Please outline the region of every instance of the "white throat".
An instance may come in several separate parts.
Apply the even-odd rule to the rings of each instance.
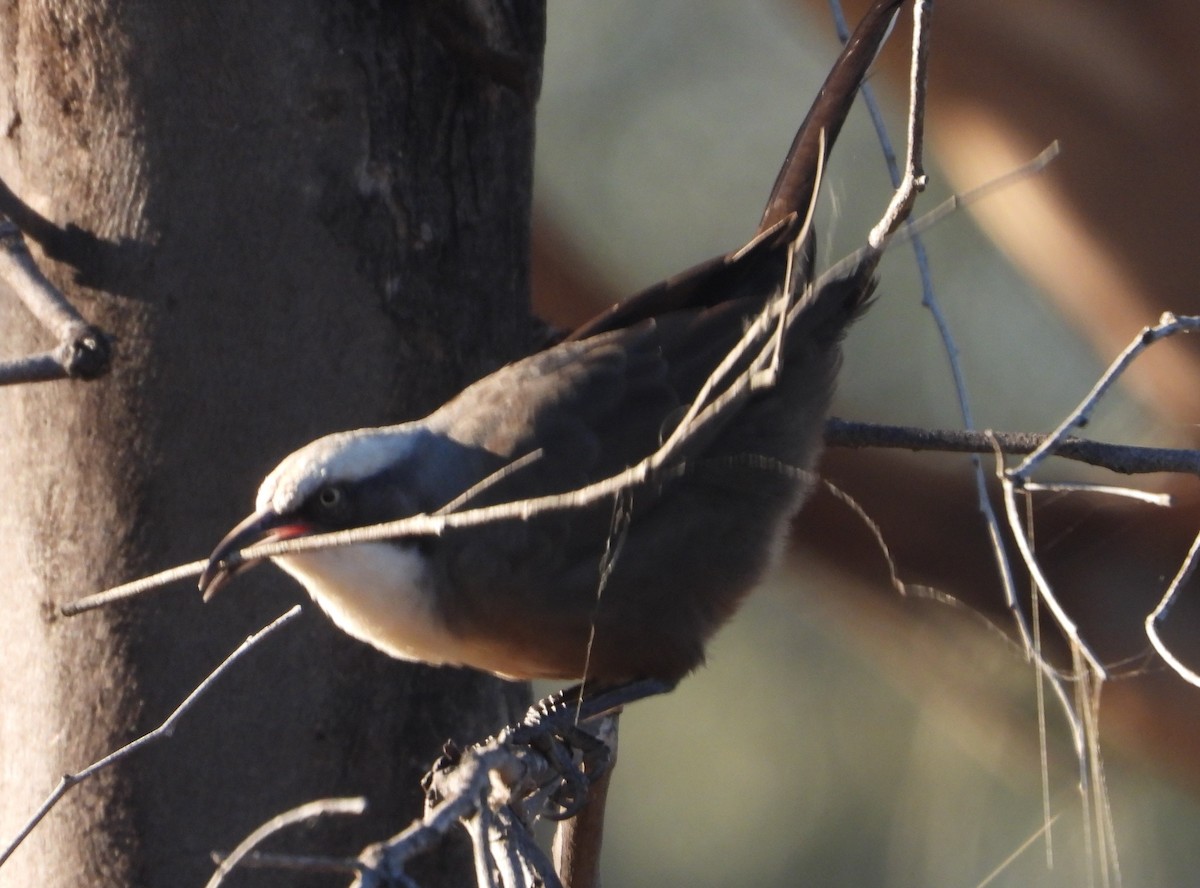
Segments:
[[[435,598],[425,558],[413,547],[379,542],[278,556],[273,560],[305,586],[313,598],[342,630],[396,658],[433,664],[462,663],[457,650],[459,643],[447,630],[434,604]]]

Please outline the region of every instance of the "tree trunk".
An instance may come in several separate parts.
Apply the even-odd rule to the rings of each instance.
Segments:
[[[54,618],[55,604],[153,570],[202,556],[250,506],[258,480],[288,451],[325,432],[419,416],[467,381],[525,350],[532,339],[527,306],[531,154],[545,13],[539,0],[450,3],[250,0],[213,6],[160,0],[29,0],[0,11],[0,176],[54,227],[40,238],[48,272],[90,320],[115,334],[114,372],[97,383],[58,382],[0,390],[0,453],[9,503],[0,513],[0,593],[6,639],[0,681],[0,845],[7,841],[64,772],[77,769],[156,724],[241,640],[297,600],[300,588],[269,567],[252,572],[206,607],[190,585],[72,619]],[[403,666],[343,636],[309,603],[301,621],[241,662],[164,741],[72,793],[29,838],[2,872],[4,884],[199,885],[212,870],[209,852],[228,849],[270,815],[316,797],[361,793],[370,797],[370,816],[293,833],[286,845],[313,853],[349,854],[398,830],[421,809],[418,779],[445,739],[476,740],[519,712],[526,690],[465,672]],[[0,299],[0,356],[45,348],[45,336],[11,298]],[[257,875],[255,884],[330,884],[329,878]],[[424,884],[462,884],[441,864]]]

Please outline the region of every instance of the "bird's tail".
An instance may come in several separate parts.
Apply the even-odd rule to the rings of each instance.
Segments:
[[[855,29],[826,78],[806,117],[799,128],[774,184],[758,227],[760,235],[793,214],[797,217],[797,230],[806,222],[818,184],[822,161],[831,152],[863,80],[888,35],[905,0],[876,0]]]
[[[794,139],[770,195],[755,236],[739,250],[712,259],[654,285],[599,314],[567,336],[567,340],[580,340],[679,310],[712,308],[751,292],[769,292],[787,251],[793,264],[792,292],[799,292],[812,281],[815,237],[809,222],[824,159],[829,154],[863,80],[905,0],[876,0],[843,48]],[[862,291],[870,292],[867,282],[878,258],[874,256],[863,263],[861,269],[846,276],[847,280],[862,278]],[[863,294],[844,294],[849,301],[844,317],[852,318],[866,302]],[[840,285],[819,298],[823,301],[844,290]],[[767,287],[752,286],[769,279]]]

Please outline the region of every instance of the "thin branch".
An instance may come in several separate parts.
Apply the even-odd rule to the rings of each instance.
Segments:
[[[494,853],[500,866],[502,876],[508,880],[507,885],[523,884],[543,888],[564,888],[564,884],[572,888],[589,888],[581,883],[569,882],[565,883],[559,878],[552,863],[538,844],[532,832],[518,819],[512,806],[502,806],[495,811],[495,818],[502,835]]]
[[[944,345],[963,422],[967,429],[974,429],[974,423],[958,348],[935,294],[927,255],[920,234],[950,212],[991,192],[994,188],[1038,171],[1057,154],[1057,144],[1053,145],[1032,162],[993,182],[977,188],[961,197],[956,196],[917,221],[907,219],[917,192],[925,187],[925,179],[921,161],[927,81],[928,27],[932,4],[923,1],[914,6],[914,25],[908,125],[908,156],[903,180],[896,166],[895,153],[883,121],[868,91],[866,99],[895,191],[892,201],[884,217],[872,231],[866,247],[859,251],[881,250],[885,242],[894,237],[911,241],[922,286],[922,304],[930,311]],[[1026,619],[1018,603],[1013,572],[998,519],[987,492],[986,478],[981,460],[976,456],[972,460],[978,506],[988,534],[1008,608],[1028,656],[1036,660],[1041,671],[1051,671],[1035,648]],[[847,32],[839,0],[830,0],[839,34]],[[1061,699],[1069,699],[1056,678],[1051,678]],[[848,256],[829,271],[834,272],[854,259]],[[903,213],[903,227],[896,235],[900,217],[897,212]],[[1075,722],[1074,715],[1068,712],[1068,718]]]
[[[925,100],[927,91],[928,28],[932,5],[922,0],[914,6],[913,50],[908,138],[909,146],[905,175],[883,220],[872,230],[869,241],[872,245],[880,245],[897,230],[896,221],[886,224],[893,210],[899,207],[910,210],[917,191],[923,190],[926,181],[921,163],[921,145],[923,141]],[[986,528],[1009,611],[1029,657],[1038,663],[1039,669],[1046,671],[1040,652],[1033,645],[1029,626],[1018,601],[1011,563],[998,518],[987,491],[986,477],[982,462],[977,456],[972,461],[978,506]],[[959,349],[934,291],[926,255],[917,224],[906,224],[904,230],[913,240],[913,247],[921,274],[923,293],[922,303],[930,313],[943,343],[964,427],[969,430],[975,427],[965,376],[961,365]]]
[[[1168,494],[1158,494],[1133,488],[1110,485],[1093,484],[1082,482],[1054,482],[1050,483],[1026,482],[1023,487],[1026,492],[1089,493],[1132,499],[1146,504],[1165,508],[1173,505],[1173,498]]]
[[[1140,354],[1155,343],[1173,335],[1200,331],[1200,317],[1179,317],[1165,312],[1156,326],[1144,328],[1113,362],[1080,403],[1039,446],[1017,466],[1001,474],[1005,501],[1011,528],[1031,576],[1063,632],[1078,648],[1082,656],[1101,679],[1107,675],[1106,670],[1080,636],[1074,623],[1066,614],[1037,563],[1027,536],[1016,518],[1016,493],[1025,487],[1033,471],[1047,458],[1057,452],[1068,438],[1070,431],[1085,424],[1101,399]],[[1148,637],[1165,659],[1181,676],[1190,681],[1189,672],[1165,647],[1155,631],[1155,626],[1162,607],[1161,601],[1160,607],[1146,619]],[[1191,553],[1181,568],[1180,577],[1191,570]],[[1178,587],[1174,582],[1164,601],[1172,601]]]
[[[487,748],[477,747],[464,755],[464,764],[455,769],[461,782],[461,791],[448,793],[443,801],[430,807],[423,817],[389,840],[365,849],[359,857],[365,867],[355,884],[359,888],[382,888],[404,878],[403,869],[408,860],[433,848],[457,823],[470,817],[490,781],[491,772],[514,768],[509,750],[492,746]]]
[[[34,316],[55,338],[57,345],[52,351],[0,363],[0,385],[67,378],[94,379],[106,373],[110,367],[111,347],[109,337],[101,330],[89,324],[54,285],[43,274],[30,253],[19,228],[8,218],[0,217],[0,276]]]
[[[929,37],[928,30],[933,0],[917,0],[913,9],[912,60],[910,72],[910,98],[907,137],[908,152],[903,176],[884,215],[868,235],[868,244],[881,250],[890,237],[908,220],[917,197],[925,189],[927,180],[923,167],[923,138],[928,76]]]
[[[213,875],[207,883],[205,888],[219,888],[228,874],[242,862],[261,843],[276,833],[290,826],[312,819],[333,815],[361,815],[366,810],[367,804],[364,797],[322,799],[309,802],[275,816],[254,830],[229,854],[222,859]],[[329,869],[329,860],[321,861],[321,869]],[[350,872],[356,872],[357,868],[351,865]]]
[[[11,385],[35,382],[52,381],[67,378],[68,374],[64,368],[63,356],[57,350],[27,355],[21,358],[0,362],[0,385]]]
[[[1031,455],[1009,473],[1015,483],[1019,483],[1030,476],[1033,470],[1050,454],[1056,452],[1072,430],[1085,424],[1101,398],[1141,353],[1156,342],[1179,333],[1189,333],[1200,330],[1200,316],[1178,316],[1165,312],[1156,326],[1145,327],[1114,361],[1081,402]]]
[[[219,679],[232,665],[262,641],[296,617],[300,611],[299,606],[294,606],[262,629],[251,635],[200,683],[159,726],[76,773],[65,775],[46,800],[4,850],[0,854],[0,868],[6,862],[15,850],[70,789],[108,767],[128,757],[145,746],[172,734],[178,721]]]
[[[1145,631],[1151,643],[1160,656],[1171,668],[1175,673],[1193,686],[1200,687],[1200,674],[1184,664],[1168,647],[1159,634],[1158,629],[1160,622],[1165,619],[1174,603],[1180,590],[1191,576],[1200,557],[1200,533],[1194,540],[1184,560],[1155,609],[1145,619]]]
[[[893,242],[911,242],[922,288],[922,304],[930,311],[943,343],[967,435],[974,435],[974,423],[958,348],[935,294],[928,257],[920,235],[954,212],[1020,180],[1041,172],[1059,153],[1058,142],[1053,142],[1032,160],[1009,172],[961,194],[956,194],[916,220],[908,220],[893,238]],[[1074,709],[1065,682],[1043,657],[1017,599],[1016,583],[1000,523],[989,497],[983,464],[977,455],[971,459],[977,500],[994,556],[1006,603],[1026,654],[1036,666],[1040,691],[1043,679],[1049,681],[1071,729],[1081,756],[1083,748],[1083,724]],[[901,180],[890,138],[868,85],[863,85],[864,97],[880,143],[893,185],[899,198]],[[910,105],[909,132],[910,142],[909,171],[913,171],[913,140],[923,136],[923,122],[917,123],[910,113],[920,105],[913,101]],[[841,40],[846,41],[846,28],[839,0],[829,0]],[[925,83],[916,76],[921,66],[914,57],[912,92],[925,89]],[[840,267],[858,260],[852,255],[836,265],[829,273],[840,272]],[[929,15],[926,10],[914,10],[914,16]],[[875,248],[870,243],[858,253]],[[919,41],[914,51],[921,51]],[[996,447],[993,440],[988,448]]]
[[[344,876],[354,876],[362,870],[357,858],[334,857],[314,855],[261,852],[252,851],[242,858],[239,864],[243,869],[272,869],[310,873],[325,873]]]
[[[981,881],[975,884],[975,888],[984,888],[1005,872],[1015,860],[1037,841],[1044,834],[1048,834],[1050,828],[1062,815],[1061,811],[1050,817],[1046,818],[1042,825],[1019,845]]]
[[[148,592],[167,585],[175,581],[199,576],[207,564],[207,560],[198,560],[110,588],[61,605],[59,610],[62,615],[70,617]]]
[[[1033,551],[1032,545],[1020,519],[1016,497],[1017,487],[1009,472],[1001,472],[1001,479],[1004,504],[1009,526],[1026,567],[1039,592],[1064,635],[1077,649],[1095,673],[1102,679],[1107,677],[1107,670],[1093,650],[1084,640],[1076,625],[1058,599]]]
[[[1062,153],[1060,144],[1054,140],[1035,157],[1003,174],[965,191],[951,195],[928,211],[908,222],[892,236],[888,243],[889,249],[901,243],[912,242],[918,255],[917,263],[922,277],[924,306],[934,312],[943,339],[949,336],[949,330],[934,297],[928,274],[928,265],[923,246],[919,246],[919,236],[939,224],[950,216],[991,196],[1019,182],[1039,174]],[[867,244],[847,254],[830,266],[817,280],[815,286],[846,274],[871,253],[880,253],[879,249]],[[957,366],[957,347],[951,347],[948,353],[953,364]]]
[[[1052,439],[1051,435],[1019,432],[931,429],[858,422],[832,418],[826,424],[825,441],[828,446],[853,448],[872,447],[940,452],[993,453],[993,439],[1005,455],[1021,455],[1033,453]],[[1166,472],[1200,475],[1200,450],[1145,447],[1098,442],[1074,437],[1059,438],[1053,456],[1081,462],[1122,474],[1138,474]]]
[[[758,370],[770,364],[776,323],[787,307],[783,298],[771,301],[747,329],[729,357],[714,370],[699,396],[712,399],[707,404],[698,399],[689,411],[687,420],[654,452],[629,469],[573,491],[446,514],[419,515],[367,527],[256,545],[229,556],[226,562],[230,565],[277,555],[414,536],[441,535],[446,529],[474,526],[511,519],[527,520],[537,514],[580,509],[661,476],[685,471],[684,465],[669,465],[689,440],[754,393]],[[147,578],[118,586],[62,607],[62,613],[72,615],[132,596],[180,578],[201,573],[205,562],[193,562]],[[732,373],[737,360],[756,349],[747,370],[737,373],[718,394],[714,390]]]
[[[485,789],[480,791],[479,798],[474,806],[472,814],[463,821],[472,844],[476,881],[476,888],[510,888],[497,881],[498,873],[492,846],[491,812],[488,803],[488,793]],[[526,884],[519,888],[529,888]]]

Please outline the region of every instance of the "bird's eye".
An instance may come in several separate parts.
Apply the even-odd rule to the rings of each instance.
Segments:
[[[328,486],[321,489],[317,495],[317,501],[323,508],[330,509],[336,507],[342,502],[343,496],[342,490],[338,487],[334,486]]]

